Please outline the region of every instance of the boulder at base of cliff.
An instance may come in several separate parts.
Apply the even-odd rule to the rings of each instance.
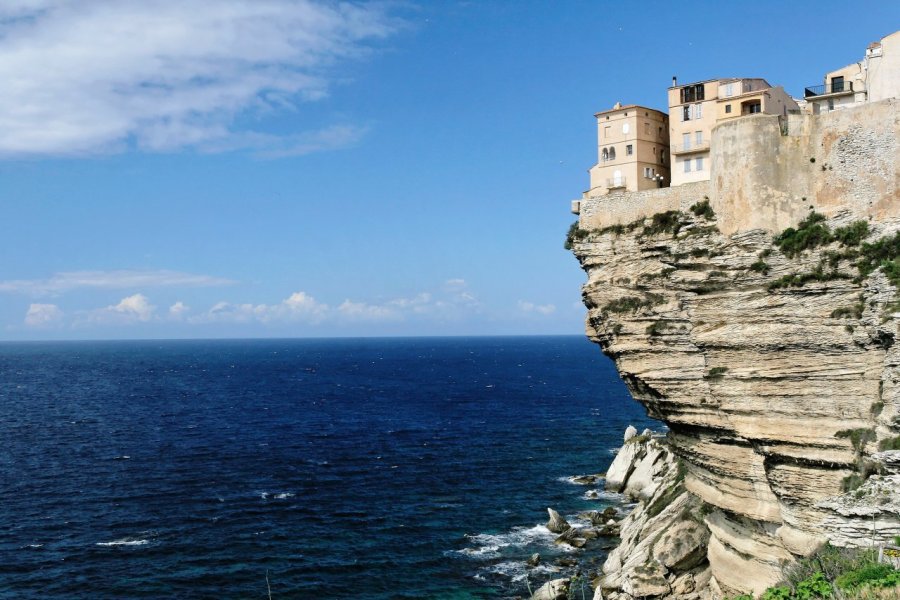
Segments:
[[[658,563],[652,562],[635,568],[626,576],[622,588],[625,593],[637,598],[642,597],[662,596],[670,593],[670,587],[666,579],[663,567]]]
[[[653,556],[667,568],[681,571],[689,569],[700,563],[706,557],[706,550],[709,538],[709,530],[704,526],[694,521],[682,521],[664,532],[654,546],[652,552]]]
[[[643,445],[630,440],[619,450],[606,475],[606,481],[605,486],[607,490],[615,492],[621,492],[625,484],[635,467],[636,462],[643,450]]]
[[[548,507],[547,510],[550,518],[546,526],[548,530],[554,533],[560,534],[570,529],[570,525],[558,512],[553,509]]]
[[[568,578],[563,578],[549,581],[540,587],[532,596],[532,600],[566,600],[570,581]]]
[[[629,425],[626,429],[624,435],[624,442],[628,442],[629,440],[637,435],[637,430],[633,425]]]
[[[580,548],[584,546],[586,542],[586,531],[574,528],[569,528],[556,538],[554,542],[556,544],[566,544],[575,548]]]

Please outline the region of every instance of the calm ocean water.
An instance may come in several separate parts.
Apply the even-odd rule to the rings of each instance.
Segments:
[[[540,551],[549,565],[563,553],[542,526],[549,505],[568,515],[617,503],[615,498],[587,500],[585,487],[567,482],[567,476],[606,470],[626,425],[653,426],[619,381],[612,364],[586,339],[575,337],[36,343],[0,343],[0,598],[267,598],[267,573],[273,598],[502,598],[525,592],[523,559]],[[590,550],[569,555],[590,564],[603,557],[603,539]],[[529,575],[532,587],[554,576],[546,565]]]

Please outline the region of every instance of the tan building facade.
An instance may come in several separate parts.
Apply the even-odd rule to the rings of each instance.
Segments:
[[[883,38],[879,41],[869,44],[862,60],[824,74],[823,84],[807,87],[804,92],[808,112],[815,114],[848,108],[866,102],[872,102],[900,96],[900,30]]]
[[[598,129],[598,162],[589,170],[591,188],[584,193],[584,197],[603,195],[616,190],[637,191],[667,186],[670,182],[669,131],[667,115],[660,111],[636,105],[623,106],[617,103],[611,110],[603,111],[596,114]]]
[[[710,141],[713,127],[720,122],[743,116],[755,114],[786,115],[790,112],[799,110],[798,104],[780,87],[773,87],[762,78],[732,78],[728,79],[716,79],[680,85],[673,78],[673,86],[668,89],[669,123],[672,162],[671,170],[673,186],[710,179]]]

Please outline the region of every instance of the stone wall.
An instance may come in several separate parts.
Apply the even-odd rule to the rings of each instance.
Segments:
[[[581,229],[600,229],[610,225],[630,223],[640,218],[670,210],[686,210],[695,203],[709,196],[709,182],[696,182],[679,186],[634,192],[620,192],[598,197],[589,198],[580,201],[579,225]]]
[[[815,115],[793,115],[785,121],[773,116],[759,115],[722,123],[713,130],[712,140],[710,201],[719,219],[719,228],[726,234],[755,229],[779,231],[796,224],[812,209],[831,217],[843,212],[851,219],[872,218],[881,222],[900,219],[900,190],[896,166],[900,161],[900,101],[891,99],[875,103],[862,104],[851,109]],[[782,135],[782,124],[786,125],[787,135]]]

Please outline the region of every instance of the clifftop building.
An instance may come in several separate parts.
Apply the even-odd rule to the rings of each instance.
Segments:
[[[870,44],[866,48],[864,59],[825,74],[822,84],[805,88],[804,95],[809,110],[814,114],[845,108],[864,102],[874,102],[895,96],[900,86],[900,30]]]
[[[661,111],[636,105],[623,106],[617,103],[613,108],[596,114],[598,130],[598,163],[589,170],[591,187],[583,196],[603,195],[615,190],[638,191],[666,186],[670,183],[668,117]]]
[[[771,114],[784,116],[790,111],[799,111],[799,105],[780,87],[773,87],[764,79],[750,78],[715,79],[681,85],[673,78],[673,85],[668,90],[669,118],[672,162],[671,169],[673,186],[695,181],[701,181],[710,179],[710,143],[712,128],[720,122],[737,117],[755,114]]]

